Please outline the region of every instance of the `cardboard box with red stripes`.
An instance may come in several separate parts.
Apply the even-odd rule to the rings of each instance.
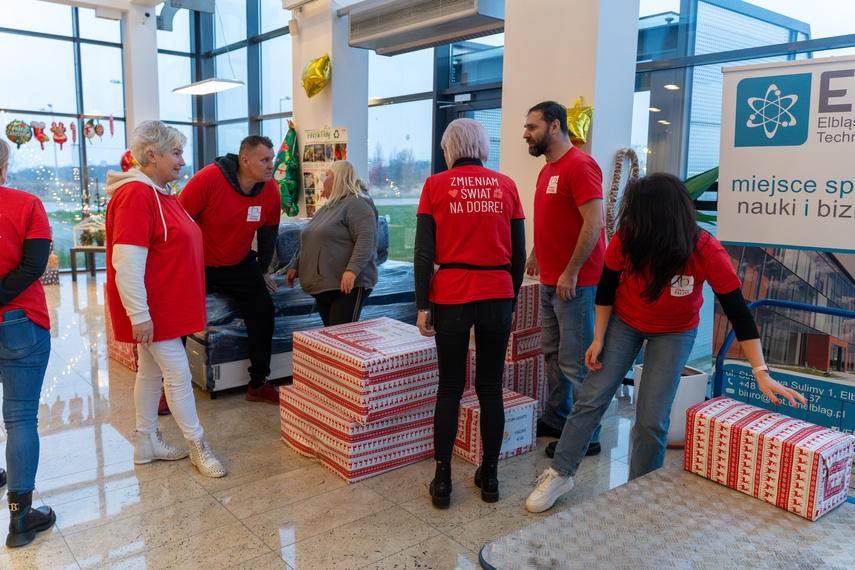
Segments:
[[[539,354],[513,362],[504,362],[503,387],[507,389],[532,398],[539,404],[536,413],[537,419],[541,416],[546,405],[548,397],[548,391],[546,383],[546,372],[544,355],[541,351]],[[466,390],[474,389],[474,382],[476,367],[476,351],[469,349],[469,366],[467,372]]]
[[[431,338],[421,336],[416,327],[386,317],[365,321],[294,333],[293,338],[293,377],[294,385],[315,395],[318,400],[349,418],[364,424],[398,415],[416,409],[435,405],[438,377],[435,341]]]
[[[118,341],[115,337],[109,305],[106,301],[106,284],[104,284],[104,298],[105,324],[107,343],[107,353],[109,358],[111,358],[135,371],[138,369],[138,351],[137,344]]]
[[[685,469],[780,507],[811,520],[815,520],[846,500],[850,478],[852,457],[855,441],[852,436],[721,396],[694,406],[687,411],[687,429],[684,462]]]
[[[515,311],[513,315],[512,330],[515,331],[523,330],[541,326],[542,318],[540,303],[540,284],[539,280],[528,278],[524,278],[517,299],[517,303]]]
[[[532,398],[504,389],[503,396],[505,419],[503,438],[499,460],[536,449],[536,411],[538,404]],[[464,393],[460,406],[458,424],[458,430],[453,452],[474,464],[480,465],[483,455],[482,441],[480,435],[480,407],[477,396],[473,390]]]
[[[541,340],[541,327],[538,326],[522,330],[512,330],[509,340],[505,358],[506,362],[511,362],[516,361],[542,353]],[[470,334],[470,348],[473,352],[476,348],[474,327]]]
[[[363,425],[328,407],[311,394],[293,386],[282,386],[280,390],[281,435],[284,441],[299,454],[318,459],[321,463],[349,482],[354,482],[433,456],[433,420],[434,410],[432,406],[418,408],[398,416],[379,420]]]

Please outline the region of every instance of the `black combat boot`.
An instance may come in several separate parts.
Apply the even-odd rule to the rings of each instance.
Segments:
[[[7,537],[6,546],[11,548],[23,546],[33,541],[37,533],[51,528],[56,520],[56,516],[50,507],[44,506],[35,509],[31,508],[32,502],[32,491],[25,493],[16,493],[9,490],[8,499],[10,514],[9,533]]]
[[[452,490],[451,471],[450,460],[436,460],[436,467],[435,476],[430,485],[429,491],[432,501],[432,505],[437,508],[446,509],[450,507],[450,497]]]
[[[498,462],[498,458],[487,458],[485,457],[481,466],[476,470],[474,481],[475,485],[481,489],[481,495],[482,501],[489,503],[494,503],[499,501],[499,484],[497,474]]]

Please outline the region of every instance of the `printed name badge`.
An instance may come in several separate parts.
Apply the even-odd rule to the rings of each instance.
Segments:
[[[672,280],[670,290],[673,297],[680,297],[690,295],[693,291],[694,280],[693,276],[685,275],[678,275]]]
[[[256,222],[261,221],[261,206],[252,206],[248,208],[247,215],[247,222]]]
[[[551,177],[546,189],[546,193],[557,193],[557,186],[559,178],[559,174]]]

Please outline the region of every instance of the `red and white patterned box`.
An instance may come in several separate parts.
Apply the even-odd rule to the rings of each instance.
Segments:
[[[135,371],[138,370],[138,349],[136,343],[127,343],[116,340],[112,323],[109,305],[106,299],[106,284],[104,284],[104,298],[105,324],[107,343],[107,355],[111,358]]]
[[[514,362],[505,362],[503,378],[503,388],[528,396],[538,402],[536,413],[537,419],[541,416],[546,405],[548,396],[548,391],[546,383],[546,371],[544,355],[541,351],[539,354]],[[476,366],[476,351],[469,349],[469,364],[466,379],[466,390],[474,389],[474,382]]]
[[[513,315],[512,330],[517,331],[541,326],[542,320],[542,315],[540,305],[540,284],[539,280],[528,278],[524,278],[517,299],[516,309]]]
[[[362,425],[327,407],[312,394],[293,386],[282,386],[280,390],[281,435],[284,441],[299,454],[318,459],[321,463],[349,482],[354,482],[433,456],[433,407],[422,407],[398,416],[376,421]]]
[[[502,445],[499,460],[536,449],[536,416],[537,402],[526,396],[504,389],[503,396],[505,415],[505,424]],[[480,407],[477,396],[473,390],[464,393],[460,404],[458,428],[453,452],[476,465],[481,465],[483,453],[480,431]]]
[[[434,405],[436,396],[438,379],[435,340],[421,336],[417,327],[384,317],[376,319],[293,333],[293,381],[295,386],[314,394],[316,398],[350,418],[364,424],[380,419],[396,416],[411,410]]]
[[[814,521],[847,498],[855,437],[721,396],[694,406],[687,411],[687,435],[684,460],[685,469],[780,507]]]
[[[520,330],[512,330],[509,340],[505,358],[506,362],[511,362],[516,361],[542,353],[541,338],[541,326]],[[470,334],[470,348],[473,352],[476,348],[474,330],[474,326]]]

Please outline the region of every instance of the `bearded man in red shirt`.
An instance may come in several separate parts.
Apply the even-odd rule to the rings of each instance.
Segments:
[[[270,293],[278,290],[268,271],[275,249],[280,217],[280,196],[277,185],[272,179],[275,156],[273,144],[269,138],[254,135],[245,138],[241,143],[238,155],[227,154],[201,170],[187,183],[179,197],[180,202],[202,230],[204,248],[206,292],[230,295],[237,302],[246,325],[250,353],[249,380],[247,400],[279,404],[278,390],[269,384],[272,335],[274,330],[274,308]],[[251,249],[254,236],[257,236],[257,252]]]

